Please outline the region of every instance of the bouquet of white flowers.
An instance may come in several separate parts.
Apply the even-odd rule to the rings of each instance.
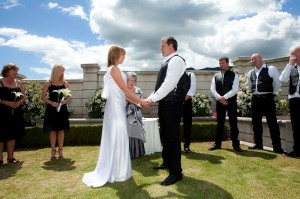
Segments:
[[[13,91],[11,92],[14,93],[15,96],[14,101],[15,103],[17,99],[17,98],[22,96],[23,94],[21,92],[17,92]],[[12,110],[12,116],[14,113],[14,107]]]
[[[67,88],[64,89],[54,90],[51,92],[57,92],[58,94],[58,102],[60,103],[58,107],[57,108],[57,112],[59,112],[61,108],[61,104],[62,105],[60,102],[64,100],[66,97],[71,96],[73,96],[69,93],[72,91]],[[63,96],[61,100],[59,100],[60,95],[62,92]]]

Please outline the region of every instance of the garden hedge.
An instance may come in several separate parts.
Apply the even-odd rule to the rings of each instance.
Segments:
[[[99,145],[100,143],[101,133],[102,129],[102,125],[78,125],[76,126],[71,126],[69,131],[65,132],[65,138],[64,145],[67,146],[94,145]],[[26,127],[26,134],[22,140],[16,142],[16,148],[35,148],[48,147],[50,146],[49,141],[49,134],[44,132],[43,131],[42,127]],[[191,141],[209,141],[214,140],[215,135],[217,126],[215,122],[194,122],[192,128],[192,134]],[[183,126],[181,123],[181,138],[183,134]],[[226,135],[223,137],[225,138],[228,136]],[[226,133],[226,126],[225,131]]]

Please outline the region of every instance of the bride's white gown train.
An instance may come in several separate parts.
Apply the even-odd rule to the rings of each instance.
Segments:
[[[131,163],[129,149],[129,139],[127,130],[126,109],[125,95],[117,85],[110,74],[110,72],[113,66],[108,67],[107,71],[104,77],[104,89],[102,95],[104,97],[107,99],[105,107],[104,117],[103,122],[102,135],[98,160],[95,170],[89,173],[85,173],[83,177],[82,182],[88,186],[94,187],[98,187],[102,186],[107,182],[124,181],[130,178],[132,175]],[[126,81],[126,75],[122,72],[123,79]]]

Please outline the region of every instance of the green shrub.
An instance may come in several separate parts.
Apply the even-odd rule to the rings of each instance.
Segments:
[[[40,83],[33,81],[25,81],[24,86],[25,94],[26,98],[22,106],[23,109],[23,113],[25,121],[25,125],[28,126],[33,126],[36,124],[36,120],[38,119],[42,119],[44,115],[45,111],[45,104],[40,98],[42,91],[42,86]]]
[[[192,99],[192,111],[193,116],[210,116],[212,115],[212,111],[210,109],[211,101],[210,101],[208,96],[200,93],[197,93]]]
[[[106,100],[101,97],[102,92],[102,88],[95,91],[95,95],[89,99],[89,100],[86,104],[85,102],[85,107],[89,117],[92,118],[103,118],[105,105]]]
[[[75,126],[71,126],[69,131],[65,132],[65,136],[64,145],[67,146],[93,145],[100,145],[101,135],[102,129],[102,125],[79,125]],[[49,137],[49,133],[44,133],[42,127],[26,127],[26,134],[23,139],[16,142],[16,148],[37,148],[50,147]],[[207,141],[214,140],[215,135],[217,126],[217,122],[194,122],[192,127],[192,131],[191,140],[194,141]],[[181,135],[183,135],[183,126],[181,123]],[[225,132],[227,131],[225,125]],[[228,136],[226,135],[223,137],[225,138]]]
[[[215,139],[215,137],[217,130],[217,122],[193,122],[192,128],[191,141],[211,141]],[[224,139],[228,138],[226,124],[225,127]],[[182,123],[180,128],[181,136],[182,138],[183,136],[183,132],[184,132]]]
[[[64,146],[90,145],[100,145],[100,141],[102,129],[102,126],[98,125],[84,125],[80,126],[70,126],[70,131],[66,131],[65,134]],[[50,147],[49,134],[44,132],[42,127],[26,127],[26,135],[20,140],[16,142],[16,147],[21,148],[31,148]]]

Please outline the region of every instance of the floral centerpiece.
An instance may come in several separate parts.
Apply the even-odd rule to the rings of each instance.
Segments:
[[[57,108],[57,112],[59,112],[61,108],[61,104],[62,106],[61,101],[62,101],[69,96],[72,96],[70,92],[72,92],[67,88],[64,89],[54,90],[51,92],[57,92],[58,94],[58,100],[59,106]],[[59,98],[62,93],[63,96],[61,100],[59,100]]]

